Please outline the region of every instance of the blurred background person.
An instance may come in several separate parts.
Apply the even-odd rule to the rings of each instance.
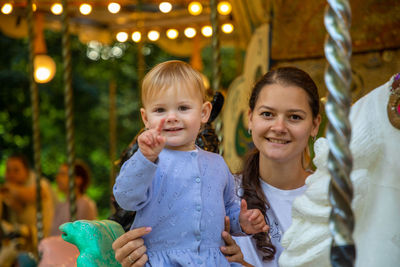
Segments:
[[[76,219],[80,220],[84,219],[89,220],[93,220],[97,218],[97,207],[94,201],[86,195],[86,191],[89,186],[91,178],[91,173],[89,167],[82,160],[77,160],[74,166],[74,170],[76,194],[76,202],[77,210]],[[51,235],[61,235],[61,231],[57,228],[62,224],[70,221],[70,216],[68,196],[69,187],[68,178],[68,165],[64,163],[60,167],[56,177],[57,189],[63,196],[59,196],[55,208],[54,218],[51,231]]]

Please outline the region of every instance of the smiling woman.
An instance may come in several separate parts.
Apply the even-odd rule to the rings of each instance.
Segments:
[[[299,69],[291,67],[286,67],[273,70],[264,75],[255,85],[252,91],[249,102],[249,127],[255,147],[249,154],[245,162],[238,185],[242,188],[238,191],[248,203],[249,207],[260,209],[267,219],[267,223],[270,227],[269,234],[261,233],[248,237],[235,237],[236,242],[241,248],[246,261],[255,266],[278,266],[278,259],[283,250],[280,242],[283,234],[291,224],[291,211],[293,200],[306,191],[305,180],[311,173],[304,161],[309,138],[317,135],[321,119],[319,113],[319,99],[317,87],[309,75],[305,72]]]

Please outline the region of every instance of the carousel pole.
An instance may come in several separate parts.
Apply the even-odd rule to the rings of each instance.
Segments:
[[[112,78],[109,84],[109,126],[110,158],[111,167],[110,174],[110,185],[109,192],[112,192],[112,189],[115,182],[115,175],[116,175],[114,162],[116,158],[116,103],[116,83],[114,78]],[[111,203],[111,208],[113,208],[112,201]]]
[[[68,170],[69,184],[69,194],[70,220],[72,221],[76,220],[76,214],[77,210],[76,205],[75,179],[74,174],[75,152],[74,125],[73,102],[72,79],[71,57],[70,44],[69,26],[68,7],[68,0],[62,0],[63,11],[62,16],[62,50],[64,73],[64,101],[66,112],[66,125],[67,157]]]
[[[33,17],[32,0],[28,0],[28,17],[29,51],[29,69],[30,91],[32,106],[33,128],[33,136],[34,158],[35,179],[36,183],[36,213],[37,235],[37,243],[38,245],[43,237],[43,220],[40,184],[41,172],[41,161],[40,156],[41,152],[40,149],[41,145],[40,141],[39,118],[39,102],[38,87],[34,79],[34,62],[35,50],[34,43],[35,35],[33,25]]]
[[[218,0],[210,0],[210,17],[212,28],[212,35],[211,39],[212,49],[212,77],[211,88],[214,94],[220,90],[221,78],[221,64],[220,41],[220,34],[218,17],[217,4]],[[220,143],[222,142],[222,121],[217,118],[215,127],[217,136]],[[224,154],[222,148],[220,150],[220,154]]]
[[[351,152],[349,147],[351,136],[351,129],[348,117],[351,103],[350,84],[351,86],[351,70],[350,59],[352,51],[351,40],[349,31],[351,20],[351,12],[349,2],[345,0],[328,0],[328,5],[325,13],[324,22],[328,33],[325,45],[325,53],[328,63],[325,73],[325,82],[329,92],[327,102],[325,106],[326,112],[329,122],[327,136],[330,149],[328,160],[328,168],[332,178],[329,187],[329,198],[332,208],[329,220],[329,227],[332,235],[331,254],[330,259],[333,267],[354,266],[356,254],[356,249],[352,235],[354,227],[354,215],[351,208],[351,204],[353,196],[353,189],[350,174],[353,166]]]

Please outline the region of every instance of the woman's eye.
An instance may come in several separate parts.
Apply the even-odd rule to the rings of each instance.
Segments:
[[[272,117],[272,113],[267,111],[263,112],[260,114],[262,117]]]
[[[294,114],[289,117],[293,120],[302,120],[302,117],[298,115]]]

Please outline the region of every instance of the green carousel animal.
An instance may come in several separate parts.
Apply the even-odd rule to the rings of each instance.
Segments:
[[[60,230],[63,232],[62,236],[63,240],[73,244],[78,248],[80,254],[77,260],[77,267],[118,267],[122,266],[116,261],[114,252],[112,248],[112,243],[125,232],[119,223],[109,220],[95,220],[91,221],[85,220],[80,220],[78,221],[65,223],[60,226]]]

